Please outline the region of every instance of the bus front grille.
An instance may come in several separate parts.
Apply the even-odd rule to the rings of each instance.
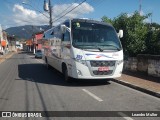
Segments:
[[[108,75],[112,74],[113,70],[106,71],[102,71],[94,70],[93,73],[95,75]]]
[[[113,73],[114,69],[115,69],[116,61],[90,61],[91,69],[94,75],[111,75]],[[100,71],[97,69],[101,67],[107,67],[110,69],[106,71]]]
[[[106,66],[107,67],[111,67],[115,66],[116,61],[90,61],[91,68],[92,67],[102,67]]]

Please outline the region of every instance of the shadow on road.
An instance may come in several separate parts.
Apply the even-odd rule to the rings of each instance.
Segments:
[[[106,80],[75,80],[75,79],[70,83],[65,82],[63,79],[63,77],[61,73],[56,70],[52,68],[50,70],[46,70],[48,69],[42,64],[22,64],[18,65],[19,78],[21,79],[15,79],[18,80],[25,80],[32,81],[38,83],[48,84],[55,85],[66,86],[71,87],[78,86],[76,87],[87,86],[94,86],[107,85],[111,84]]]

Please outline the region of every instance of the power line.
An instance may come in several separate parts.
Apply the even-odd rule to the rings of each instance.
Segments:
[[[96,2],[91,0],[88,3],[91,4],[93,6],[93,5],[99,7],[102,4],[103,0],[100,0]],[[62,18],[63,17],[67,14],[72,11],[72,9],[60,17],[58,18],[57,19],[56,18],[54,18],[55,21],[54,22]],[[85,11],[83,9],[80,9],[80,10],[76,11],[76,13],[82,14]],[[68,10],[73,4],[66,8],[63,12],[60,13],[59,15],[56,16],[60,16],[67,9]],[[73,8],[73,11],[75,8],[82,4],[82,3],[86,1],[81,2],[78,6],[76,6],[75,8]],[[78,0],[75,1],[78,1]],[[55,20],[56,19],[56,20]]]
[[[64,10],[60,13],[58,13],[60,14],[54,17],[59,17],[60,15],[61,14],[66,11],[71,7],[74,5],[72,4],[69,6]],[[57,18],[52,19],[55,20]]]
[[[48,19],[50,18],[41,11],[37,9],[31,5],[26,3],[20,3],[23,4],[28,5],[29,6],[34,9],[34,10],[39,12],[40,13],[42,14],[37,16],[38,17],[42,15],[46,17]],[[16,3],[6,0],[2,0],[5,2],[13,5],[14,4]],[[20,23],[26,22],[29,23],[33,23],[35,22],[30,22],[34,20],[29,21],[21,20],[22,21],[24,22],[17,22]],[[4,15],[3,14],[3,16],[4,16]],[[8,25],[8,24],[7,23],[7,25]],[[9,25],[10,25],[10,24],[9,23]],[[12,25],[12,24],[11,23],[11,25]]]
[[[60,19],[75,9],[87,0],[84,0],[76,6],[66,13],[60,17],[58,18],[54,21],[52,22],[54,22]]]
[[[79,15],[83,13],[85,11],[82,9],[77,10],[79,11],[75,11],[75,13],[79,13]],[[79,0],[75,0],[77,1]]]
[[[46,15],[41,11],[37,9],[31,5],[24,2],[22,2],[22,4],[27,5],[34,9],[36,11],[37,11],[42,14],[47,18],[49,18],[47,19],[51,18]]]
[[[69,9],[70,8],[75,4],[72,4],[69,6],[58,15],[53,19],[55,23],[55,21],[57,21],[68,14],[69,13],[75,9],[83,3],[87,1],[85,0],[84,0],[76,6],[70,10]],[[98,1],[98,3],[94,1],[90,0],[89,3],[97,6],[98,4],[99,6],[102,2],[102,0]],[[81,9],[77,11],[75,12],[77,13],[81,13],[82,15],[83,11],[85,10]],[[23,22],[18,22],[21,23],[26,22],[29,23],[35,23],[31,21],[33,20],[30,21],[27,21],[23,20]],[[67,11],[68,9],[69,11],[64,14],[61,14],[65,11]],[[74,2],[77,1],[79,0],[75,0]],[[49,18],[48,15],[47,18]],[[41,11],[39,12],[42,13]],[[44,14],[42,14],[42,15],[43,15]],[[38,16],[37,15],[37,17],[38,17]],[[82,12],[81,12],[81,11],[82,11]]]
[[[74,5],[73,3],[70,5],[60,13],[56,16],[55,17],[53,20],[54,20],[59,17],[59,16],[65,12]],[[74,0],[74,2],[77,2],[79,0]],[[62,2],[61,3],[62,5]]]
[[[28,20],[18,19],[20,20],[15,23],[25,23],[23,22],[30,23],[34,23],[34,21],[32,20]],[[1,16],[5,17],[6,18],[11,20],[9,21],[13,21],[11,18],[13,17],[6,15],[0,15]],[[41,16],[43,15],[41,14],[36,17],[37,18]],[[6,24],[9,25],[13,25],[11,24]],[[15,24],[14,22],[13,26]],[[41,22],[40,20],[39,22]],[[3,26],[5,26],[4,24]]]
[[[95,8],[98,8],[102,3],[103,1],[104,3],[104,0],[100,0],[96,1],[90,0],[91,1],[86,2],[93,6],[96,7],[94,6],[98,6]],[[84,12],[84,11],[85,10],[81,9],[77,11],[75,12],[81,14]]]

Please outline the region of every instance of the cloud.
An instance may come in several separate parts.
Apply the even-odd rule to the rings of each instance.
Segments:
[[[75,9],[73,10],[71,10],[79,4],[77,3],[68,4],[54,5],[52,9],[53,11],[53,24],[55,25],[69,18],[72,18],[83,17],[83,15],[88,14],[94,11],[94,8],[89,4],[85,2],[85,3],[82,4]],[[27,9],[22,6],[23,5],[15,4],[13,8],[13,20],[16,24],[17,25],[40,25],[49,24],[49,18],[45,17],[46,16],[50,17],[49,16],[47,12],[43,12],[43,14],[38,12],[39,11]],[[59,18],[63,15],[69,11],[71,11],[62,18],[60,19]],[[59,20],[57,20],[58,18]]]
[[[55,15],[56,16],[63,12],[65,10],[67,9],[65,8],[70,8],[66,10],[69,11],[76,7],[77,5],[78,7],[72,11],[67,15],[69,16],[76,17],[80,15],[78,14],[83,14],[81,15],[85,14],[89,14],[89,13],[94,11],[94,8],[90,5],[88,3],[84,3],[79,6],[78,5],[78,3],[74,3],[70,4],[66,4],[60,5],[56,5],[53,7],[53,11]]]
[[[34,10],[26,9],[22,6],[18,4],[15,4],[13,10],[13,18],[14,22],[18,25],[27,25],[27,24],[31,25],[35,25],[44,24],[47,20],[42,14],[35,11]]]
[[[147,18],[142,22],[149,23],[151,23],[151,19]]]
[[[132,17],[134,14],[135,13],[127,13],[127,17]],[[139,12],[140,16],[144,16],[145,14],[142,10]]]
[[[134,14],[135,13],[127,13],[127,17],[132,17]]]
[[[141,9],[140,14],[141,16],[145,15],[145,14]]]

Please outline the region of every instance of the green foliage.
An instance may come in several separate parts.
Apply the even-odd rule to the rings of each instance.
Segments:
[[[151,27],[144,22],[146,18],[147,18],[151,15],[150,13],[146,15],[141,16],[136,10],[132,15],[128,15],[127,13],[123,13],[117,17],[112,20],[106,17],[107,16],[102,17],[102,21],[111,23],[115,28],[118,32],[119,29],[122,29],[124,32],[124,36],[121,40],[122,45],[125,53],[129,54],[129,56],[135,56],[138,54],[146,53],[148,49],[148,47],[151,47],[151,45],[147,43],[147,41],[145,40],[151,41],[148,39],[152,39],[152,46],[156,49],[154,53],[157,54],[159,49],[159,45],[157,44],[156,44],[160,38],[157,37],[160,36],[160,32],[155,33],[155,32],[151,35],[150,29],[149,28]],[[159,24],[155,24],[157,28],[158,25]]]
[[[151,29],[147,34],[146,44],[147,48],[146,52],[149,54],[160,55],[160,29],[153,29],[155,30]]]
[[[102,21],[110,24],[113,24],[111,19],[106,16],[104,16],[100,19],[102,19]]]

